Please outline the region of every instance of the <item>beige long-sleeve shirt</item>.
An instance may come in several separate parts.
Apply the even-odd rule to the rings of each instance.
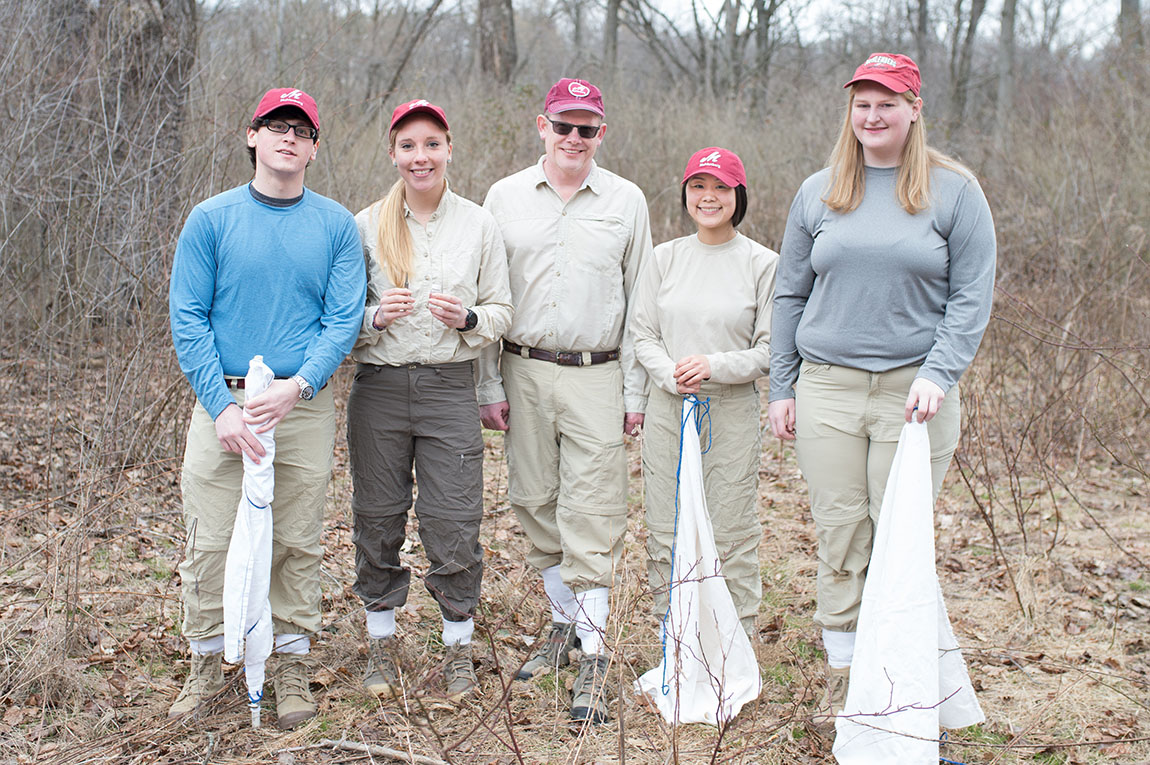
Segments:
[[[635,309],[629,328],[634,337],[635,352],[654,384],[671,393],[677,393],[673,372],[678,361],[687,355],[705,355],[711,367],[710,383],[737,384],[753,381],[769,372],[771,314],[778,254],[739,233],[734,239],[721,245],[704,245],[695,234],[659,244],[643,269],[635,299]]]
[[[355,216],[363,243],[368,279],[367,295],[359,337],[350,355],[358,362],[385,365],[444,363],[477,359],[481,348],[498,340],[511,324],[513,309],[507,274],[507,261],[501,234],[490,212],[447,189],[426,225],[420,224],[405,206],[406,220],[414,245],[413,275],[406,286],[411,290],[416,307],[411,315],[397,319],[380,331],[371,324],[383,292],[394,286],[376,258],[379,205],[375,203]],[[444,325],[430,313],[427,300],[431,291],[454,295],[475,312],[479,321],[473,330],[462,332]]]
[[[645,411],[647,375],[636,360],[629,334],[624,332],[632,296],[643,262],[652,252],[648,207],[642,191],[633,183],[594,164],[581,188],[565,203],[548,181],[541,160],[535,165],[494,183],[483,204],[496,218],[506,243],[511,292],[517,313],[504,338],[518,345],[556,351],[602,352],[620,349],[624,380],[624,405],[627,412]],[[498,350],[493,347],[484,350],[480,363],[478,397],[481,405],[506,400],[498,367]]]

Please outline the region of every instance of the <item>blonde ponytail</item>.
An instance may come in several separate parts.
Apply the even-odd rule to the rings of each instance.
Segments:
[[[414,245],[405,218],[405,185],[403,179],[398,179],[385,196],[377,202],[378,208],[378,219],[376,257],[380,267],[395,287],[405,287],[413,273]]]

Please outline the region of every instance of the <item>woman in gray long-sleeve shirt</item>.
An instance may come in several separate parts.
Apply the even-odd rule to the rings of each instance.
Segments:
[[[993,223],[985,197],[971,171],[926,145],[918,67],[909,57],[877,52],[857,69],[851,81],[847,113],[828,167],[804,181],[791,207],[782,245],[772,320],[769,418],[776,437],[795,441],[799,465],[808,483],[819,548],[816,622],[821,626],[828,659],[827,690],[820,713],[837,714],[845,701],[857,619],[877,519],[901,427],[913,417],[928,423],[934,494],[936,498],[959,437],[960,415],[957,383],[978,348],[990,314],[996,253]]]

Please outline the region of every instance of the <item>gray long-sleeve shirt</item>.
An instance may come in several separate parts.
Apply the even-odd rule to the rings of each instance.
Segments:
[[[975,178],[938,166],[931,173],[931,207],[912,216],[899,205],[895,192],[898,168],[866,168],[864,197],[858,208],[846,214],[832,212],[821,199],[828,187],[829,168],[812,175],[801,185],[790,211],[781,248],[771,334],[770,401],[791,398],[801,360],[880,372],[916,364],[922,365],[918,375],[948,391],[965,371],[977,350],[990,315],[996,259],[995,233],[989,206]]]

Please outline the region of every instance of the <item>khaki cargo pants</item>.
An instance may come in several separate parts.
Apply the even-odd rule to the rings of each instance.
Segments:
[[[889,473],[903,425],[906,398],[919,366],[906,367],[880,373],[803,361],[796,387],[796,448],[799,466],[808,484],[818,544],[817,607],[814,622],[831,631],[855,632],[874,534]],[[958,385],[948,391],[939,412],[928,424],[934,499],[939,491],[959,439],[961,414]]]
[[[562,366],[503,352],[501,369],[510,410],[510,427],[506,439],[510,500],[519,520],[532,545],[527,561],[540,570],[559,564],[563,581],[576,593],[612,585],[621,559],[627,522],[627,463],[622,431],[624,415],[621,366],[617,361],[581,367]]]
[[[320,630],[320,569],[323,551],[320,541],[327,488],[332,468],[335,426],[332,390],[329,385],[309,401],[300,401],[276,427],[275,486],[273,503],[273,552],[269,595],[275,634],[307,634]],[[222,450],[216,435],[214,422],[202,405],[197,401],[188,431],[181,482],[186,536],[184,559],[179,566],[184,610],[183,633],[188,640],[202,640],[223,634],[223,587],[227,550],[240,498],[243,472],[242,456]],[[244,390],[232,390],[237,405],[244,406]]]
[[[762,531],[758,512],[761,441],[759,396],[753,383],[738,385],[709,385],[697,396],[701,400],[709,397],[709,414],[700,422],[704,491],[723,574],[741,621],[749,627],[757,615],[763,592],[758,555]],[[671,555],[675,529],[677,472],[680,443],[680,427],[683,397],[652,386],[644,426],[643,452],[649,584],[654,597],[654,614],[662,619],[668,606],[668,584],[671,574]]]

